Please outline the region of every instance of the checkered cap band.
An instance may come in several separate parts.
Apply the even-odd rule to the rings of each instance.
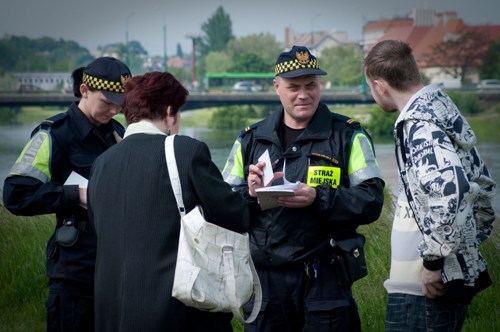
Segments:
[[[319,65],[318,64],[317,59],[312,59],[307,63],[306,64],[300,63],[298,59],[294,59],[294,60],[284,62],[276,64],[275,67],[275,74],[277,75],[295,70],[302,69],[319,69]]]
[[[83,79],[83,83],[92,88],[99,90],[103,90],[111,92],[124,93],[125,91],[121,83],[122,82],[116,82],[105,80],[86,74],[84,74]]]

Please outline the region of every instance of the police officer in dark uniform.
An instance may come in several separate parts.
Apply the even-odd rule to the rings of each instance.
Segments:
[[[224,179],[247,199],[250,210],[250,240],[251,252],[262,284],[263,300],[261,311],[253,323],[245,325],[245,331],[360,331],[359,315],[351,290],[352,281],[340,273],[342,266],[332,246],[338,238],[359,239],[355,231],[359,225],[370,223],[378,219],[382,209],[384,184],[369,135],[352,119],[331,112],[326,105],[320,102],[320,84],[319,75],[327,75],[319,67],[317,60],[305,46],[294,46],[290,51],[281,53],[275,65],[274,87],[283,107],[256,124],[251,126],[242,132],[235,142],[223,172]],[[300,181],[300,187],[294,191],[294,196],[282,196],[277,199],[278,207],[262,209],[256,197],[256,189],[263,187],[263,167],[272,167],[276,184],[283,177],[290,182]],[[271,166],[258,159],[268,150]],[[247,314],[250,307],[251,303],[244,308]]]
[[[56,229],[48,242],[46,251],[47,261],[47,273],[49,280],[49,294],[46,302],[47,314],[47,331],[94,331],[94,275],[96,244],[96,237],[89,225],[86,207],[86,183],[94,160],[107,149],[121,140],[124,132],[123,126],[112,117],[120,112],[123,103],[124,87],[131,74],[129,68],[120,61],[112,57],[99,57],[86,66],[75,70],[72,75],[74,83],[73,90],[79,101],[72,104],[67,111],[44,121],[32,132],[30,140],[13,166],[4,182],[3,197],[5,206],[12,214],[28,216],[56,213]]]

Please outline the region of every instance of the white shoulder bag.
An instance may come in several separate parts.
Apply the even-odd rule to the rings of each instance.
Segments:
[[[174,136],[166,137],[165,144],[165,151],[168,169],[173,189],[181,218],[181,225],[172,296],[187,305],[201,310],[213,312],[231,312],[238,321],[245,323],[253,322],[258,315],[262,302],[262,292],[260,282],[250,254],[248,234],[240,234],[208,222],[204,218],[201,206],[196,207],[186,214],[182,197],[182,191],[173,146]],[[254,304],[251,315],[245,321],[239,309],[250,300],[255,293]]]

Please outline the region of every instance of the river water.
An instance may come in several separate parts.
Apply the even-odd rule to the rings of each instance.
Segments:
[[[0,125],[0,196],[2,195],[3,187],[3,182],[13,164],[27,141],[32,130],[37,124],[31,124],[27,125]],[[231,130],[217,130],[201,128],[181,127],[180,134],[187,135],[207,143],[210,149],[214,163],[222,170],[233,143],[239,131]],[[379,144],[375,141],[375,148],[378,162],[379,162],[386,185],[390,187],[393,193],[396,193],[398,178],[397,166],[394,155],[394,146],[392,143],[386,144]],[[500,143],[482,143],[478,145],[479,151],[500,189]],[[495,210],[500,214],[500,193],[496,194],[494,201]]]

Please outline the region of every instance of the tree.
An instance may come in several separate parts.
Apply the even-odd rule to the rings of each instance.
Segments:
[[[500,38],[491,44],[483,59],[481,69],[481,78],[486,79],[493,78],[500,79]]]
[[[82,47],[73,41],[58,40],[47,37],[32,39],[22,36],[6,36],[0,39],[0,73],[7,72],[16,72],[39,71],[49,72],[60,71],[70,71],[87,63],[93,58],[87,49]]]
[[[205,56],[204,60],[206,72],[212,73],[221,72],[227,72],[233,66],[233,62],[227,53],[228,52],[210,52]]]
[[[147,51],[145,51],[140,42],[136,41],[137,40],[133,40],[129,42],[128,49],[128,64],[131,72],[135,74],[139,74],[144,72],[143,65],[148,55]]]
[[[361,64],[362,58],[360,47],[356,44],[345,44],[332,47],[323,50],[319,59],[320,68],[326,71],[327,73],[325,81],[331,81],[333,86],[356,86],[361,84],[362,72],[362,68]]]
[[[216,11],[208,20],[208,21],[202,24],[201,28],[204,33],[199,43],[199,50],[201,55],[204,56],[213,51],[222,51],[230,40],[234,38],[232,31],[232,23],[229,15],[225,13],[223,7],[219,6]]]
[[[168,70],[175,78],[184,84],[186,84],[186,82],[189,82],[191,78],[191,74],[189,69],[188,68],[176,67],[169,67]]]
[[[237,39],[233,39],[228,42],[226,49],[229,55],[234,61],[248,53],[257,54],[262,61],[268,65],[268,68],[263,71],[270,72],[274,71],[274,65],[281,50],[280,44],[276,40],[275,36],[270,34],[251,34],[253,35],[244,36]]]
[[[176,55],[182,58],[184,57],[184,54],[180,43],[177,43],[177,48]]]
[[[430,53],[424,55],[424,60],[428,67],[439,67],[439,72],[449,75],[455,78],[460,78],[463,84],[470,73],[471,75],[475,69],[478,68],[487,51],[487,46],[489,42],[487,35],[480,30],[464,26],[455,34],[448,34],[443,41],[432,45]]]
[[[247,53],[236,59],[233,66],[228,71],[235,72],[271,72],[273,67],[268,63],[263,60],[260,56],[254,53]]]

